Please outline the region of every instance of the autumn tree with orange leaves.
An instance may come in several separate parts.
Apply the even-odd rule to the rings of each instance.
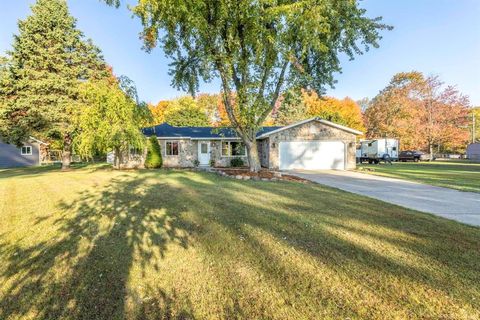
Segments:
[[[169,106],[170,105],[170,101],[169,101],[164,100],[159,102],[155,105],[151,104],[147,105],[152,115],[152,121],[151,125],[157,125],[162,123],[165,122],[165,112]]]
[[[363,123],[362,114],[360,107],[355,101],[350,98],[339,99],[332,97],[321,97],[316,93],[312,91],[303,90],[300,94],[293,91],[286,93],[283,97],[277,111],[274,116],[275,124],[280,125],[287,125],[295,122],[314,117],[318,117],[362,131],[365,130]]]
[[[190,119],[189,123],[194,124],[199,122],[195,117],[198,116],[203,119],[199,121],[203,123],[205,118],[208,120],[208,125],[216,127],[223,126],[229,126],[229,122],[228,117],[224,108],[221,95],[217,94],[199,94],[195,99],[190,96],[184,96],[171,100],[162,100],[155,105],[153,104],[149,104],[149,108],[152,114],[153,120],[152,125],[157,125],[162,123],[171,121],[172,118],[176,118],[178,113],[182,112],[184,108],[178,107],[186,104],[193,108],[198,109],[194,114],[190,113],[194,118]],[[202,115],[197,111],[201,111]]]
[[[394,76],[387,87],[380,92],[372,101],[366,110],[364,116],[367,129],[367,137],[374,138],[386,136],[400,138],[401,149],[417,149],[427,151],[432,155],[435,151],[460,151],[464,149],[468,140],[469,133],[466,127],[468,123],[469,104],[468,97],[464,96],[454,86],[447,86],[436,76],[425,77],[422,73],[415,71],[404,73],[399,73]]]

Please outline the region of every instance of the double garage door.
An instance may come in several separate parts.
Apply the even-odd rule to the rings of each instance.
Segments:
[[[321,170],[330,169],[345,170],[345,144],[341,141],[305,141],[299,142],[279,142],[279,149],[280,163],[279,165],[281,170],[303,169],[310,170]]]

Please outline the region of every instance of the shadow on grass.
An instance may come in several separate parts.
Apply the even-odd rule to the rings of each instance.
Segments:
[[[0,169],[0,179],[16,178],[20,178],[39,177],[49,173],[57,171],[61,173],[61,164],[51,164],[51,165],[28,167],[11,168],[5,169]],[[76,163],[72,165],[70,171],[73,171],[79,169],[89,169],[93,171],[100,170],[104,170],[111,167],[111,165],[106,163]]]
[[[125,301],[129,271],[133,262],[134,253],[139,254],[141,264],[147,264],[155,253],[162,256],[167,249],[167,242],[175,242],[186,248],[188,244],[188,237],[181,231],[186,228],[179,219],[180,212],[170,211],[156,201],[156,193],[165,187],[161,182],[144,187],[143,179],[129,180],[126,176],[112,180],[107,188],[101,191],[93,190],[82,192],[78,199],[70,203],[61,202],[58,207],[66,213],[54,222],[58,227],[60,237],[39,243],[27,249],[12,245],[11,251],[16,253],[6,262],[8,266],[0,278],[7,279],[15,276],[15,280],[10,284],[9,289],[0,299],[0,319],[24,317],[31,312],[36,319],[124,319]],[[165,306],[164,310],[155,310],[154,314],[160,318],[170,318],[168,305],[173,299],[160,289],[151,305]],[[62,264],[68,265],[64,274],[52,274],[51,269]],[[180,314],[182,319],[191,318],[186,311]],[[180,191],[169,188],[169,192],[178,195]],[[5,251],[8,244],[1,243]],[[68,212],[74,212],[73,218]],[[137,313],[146,310],[141,308]],[[146,318],[139,314],[138,318]]]
[[[121,319],[125,318],[148,319],[194,319],[195,307],[188,298],[177,296],[168,289],[149,284],[149,302],[135,301],[135,314],[126,314],[126,299],[129,294],[128,278],[134,264],[145,270],[147,265],[160,263],[172,244],[187,248],[194,246],[208,258],[222,283],[231,288],[229,297],[234,303],[222,306],[226,318],[249,318],[253,307],[240,300],[249,289],[232,266],[246,264],[267,280],[272,289],[284,298],[285,308],[296,309],[298,314],[308,311],[315,313],[337,305],[337,317],[363,317],[362,298],[354,302],[347,289],[335,291],[301,266],[285,261],[273,246],[292,248],[317,261],[329,272],[355,287],[364,287],[364,298],[374,296],[387,305],[395,304],[397,308],[413,308],[426,317],[446,312],[422,299],[422,292],[417,292],[420,298],[404,296],[402,301],[389,301],[397,293],[391,290],[383,293],[375,286],[384,286],[380,279],[394,279],[403,285],[402,290],[413,284],[444,296],[453,296],[451,303],[478,311],[473,302],[480,294],[475,284],[480,282],[480,275],[474,272],[480,265],[478,228],[471,228],[429,216],[415,215],[399,208],[327,188],[290,183],[239,182],[207,174],[170,172],[160,175],[144,172],[134,176],[125,175],[112,180],[105,189],[84,191],[75,201],[58,203],[63,215],[55,219],[59,237],[25,248],[7,243],[0,238],[0,255],[8,257],[0,279],[10,280],[7,291],[0,298],[0,319],[25,317],[28,313],[37,319]],[[432,269],[422,267],[372,248],[364,242],[352,240],[352,236],[392,247],[434,265]],[[258,305],[265,303],[263,317],[268,317],[268,301],[259,298]],[[372,307],[370,315],[381,316],[385,309]],[[65,274],[53,274],[51,270],[65,264]],[[274,246],[259,238],[257,234],[274,239]],[[392,236],[386,235],[378,230],[391,230]],[[402,239],[396,238],[395,233],[404,235]],[[444,270],[437,270],[436,265],[442,266]]]

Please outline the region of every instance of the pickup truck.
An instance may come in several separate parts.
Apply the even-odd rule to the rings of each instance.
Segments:
[[[430,155],[420,151],[412,150],[406,150],[400,152],[398,158],[398,160],[403,162],[410,161],[418,162],[419,161],[430,161]]]

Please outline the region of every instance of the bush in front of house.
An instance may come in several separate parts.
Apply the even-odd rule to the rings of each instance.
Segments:
[[[231,158],[230,165],[232,167],[240,167],[244,166],[244,161],[240,158],[233,158],[232,160]]]
[[[148,141],[147,148],[147,155],[145,161],[145,167],[150,169],[154,168],[158,168],[162,167],[163,161],[161,153],[161,148],[156,137],[155,136],[151,136]]]

